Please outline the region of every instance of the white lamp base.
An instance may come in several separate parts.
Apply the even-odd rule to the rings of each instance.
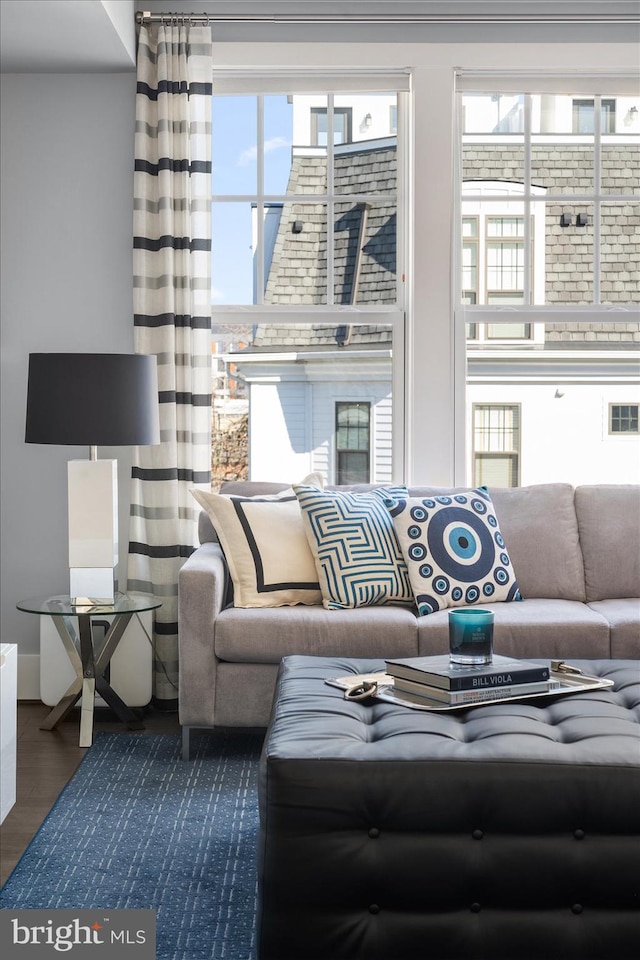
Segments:
[[[68,499],[70,594],[72,598],[110,601],[114,600],[118,556],[117,460],[93,460],[69,461],[68,466]]]

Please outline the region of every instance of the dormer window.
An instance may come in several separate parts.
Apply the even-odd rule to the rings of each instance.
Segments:
[[[334,107],[333,116],[333,145],[351,142],[352,138],[352,109],[345,107]],[[313,107],[311,111],[311,144],[317,146],[326,146],[328,134],[328,112],[326,108]]]
[[[572,130],[574,134],[593,134],[595,129],[595,116],[594,99],[572,99]],[[615,99],[602,99],[601,100],[601,134],[615,134],[616,103]]]

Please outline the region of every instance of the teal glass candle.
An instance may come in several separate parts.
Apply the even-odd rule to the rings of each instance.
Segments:
[[[449,646],[451,663],[470,665],[478,665],[491,663],[493,654],[493,633],[494,615],[491,611],[479,609],[457,609],[449,611]]]

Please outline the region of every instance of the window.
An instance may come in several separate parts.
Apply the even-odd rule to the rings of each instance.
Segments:
[[[458,298],[456,350],[464,348],[465,390],[457,393],[458,424],[465,423],[465,479],[497,485],[530,484],[558,481],[573,483],[635,482],[639,455],[637,409],[625,402],[629,383],[638,380],[639,289],[633,275],[640,260],[640,220],[638,131],[631,96],[575,98],[569,88],[554,93],[550,79],[545,93],[509,92],[505,78],[497,95],[479,92],[475,81],[459,96],[465,127],[459,138]],[[617,441],[623,434],[633,439],[633,444]]]
[[[334,144],[350,143],[352,139],[352,109],[344,107],[334,107],[333,140]],[[311,143],[315,145],[326,146],[328,135],[328,112],[326,108],[316,108],[311,108]]]
[[[336,484],[368,483],[370,479],[370,413],[371,407],[369,403],[354,403],[336,402],[336,473]]]
[[[373,76],[371,94],[361,92],[368,85],[359,74],[356,93],[313,91],[312,84],[325,81],[303,77],[297,93],[295,77],[274,78],[275,93],[268,92],[269,78],[260,77],[261,92],[232,94],[233,80],[215,85],[213,103],[212,308],[215,363],[213,438],[214,487],[224,480],[244,477],[263,480],[294,479],[314,470],[334,484],[338,475],[390,483],[402,468],[402,425],[392,399],[404,376],[402,286],[399,282],[398,233],[406,221],[397,199],[402,193],[402,141],[387,136],[386,120],[389,103],[397,104],[398,94]],[[358,118],[357,130],[352,128],[352,116]],[[340,89],[330,77],[330,89]],[[338,398],[345,410],[335,410]]]
[[[573,134],[593,134],[595,126],[594,121],[595,108],[593,99],[573,99]],[[611,134],[615,133],[616,104],[614,99],[601,99],[601,134]]]
[[[609,434],[639,434],[639,404],[610,404],[609,409]]]
[[[462,288],[461,292],[462,302],[466,304],[521,304],[524,300],[524,216],[489,216],[485,209],[477,216],[462,216]],[[472,325],[467,326],[467,338],[495,340],[532,339],[532,326],[526,323]],[[532,255],[531,262],[532,271],[534,259]]]
[[[397,105],[391,105],[389,108],[389,130],[392,135],[395,135],[397,132]]]
[[[484,485],[496,487],[514,487],[519,485],[520,415],[519,405],[492,405],[476,404],[473,408],[473,485]]]
[[[487,302],[491,303],[506,299],[510,302],[522,303],[524,287],[524,217],[488,217],[486,222],[487,236],[486,240],[487,260]]]

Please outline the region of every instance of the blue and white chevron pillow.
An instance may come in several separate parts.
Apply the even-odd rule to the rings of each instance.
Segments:
[[[481,487],[462,493],[421,498],[389,498],[386,502],[406,561],[419,615],[426,615],[444,608],[522,599],[507,548],[499,528],[492,501],[487,488]]]
[[[407,487],[386,487],[364,492],[322,491],[310,485],[293,484],[301,510],[305,531],[314,558],[325,609],[347,609],[377,604],[410,603],[414,601],[406,564],[385,501],[394,502],[396,497],[408,497]]]

